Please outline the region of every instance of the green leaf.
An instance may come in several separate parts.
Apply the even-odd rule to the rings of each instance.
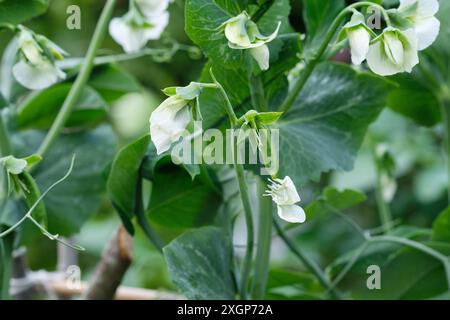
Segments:
[[[399,86],[391,92],[387,101],[388,107],[394,111],[412,119],[420,125],[430,127],[435,125],[441,121],[441,116],[438,98],[434,94],[429,87],[421,83],[414,75],[408,74],[404,74],[394,77],[393,79]]]
[[[0,3],[0,26],[7,24],[11,24],[16,25],[25,22],[30,19],[37,16],[43,14],[47,10],[48,6],[48,0],[2,0]]]
[[[168,266],[170,275],[173,281],[178,288],[188,299],[197,300],[215,299],[220,300],[230,300],[235,298],[235,289],[233,285],[232,269],[230,241],[220,229],[213,227],[206,227],[187,232],[176,239],[166,246],[163,250]]]
[[[206,55],[212,60],[222,64],[225,68],[235,68],[246,69],[247,65],[247,57],[244,50],[237,50],[229,48],[228,43],[223,31],[219,29],[222,23],[239,14],[238,10],[244,9],[239,1],[235,0],[220,1],[208,0],[188,0],[186,3],[186,32],[193,42],[202,48]],[[258,22],[262,33],[268,34],[273,32],[276,28],[278,21],[282,22],[280,34],[290,30],[288,18],[290,11],[289,0],[277,0],[261,18]],[[271,62],[275,61],[280,47],[280,42],[275,41],[269,45],[271,52]]]
[[[269,276],[267,286],[267,293],[265,297],[266,300],[271,300],[275,299],[280,300],[305,300],[303,299],[312,300],[319,299],[323,294],[323,289],[314,276],[310,274],[280,269],[271,269],[269,272]]]
[[[328,212],[330,206],[338,210],[345,210],[349,208],[353,207],[367,200],[365,194],[355,190],[346,189],[341,191],[333,187],[329,186],[324,189],[321,196],[317,197],[319,198],[313,202],[306,207],[306,211],[309,219],[310,218],[324,212]]]
[[[436,241],[445,242],[450,243],[450,207],[449,207],[441,213],[440,214],[436,219],[433,224],[433,230],[432,239]]]
[[[315,48],[321,43],[330,26],[334,19],[345,6],[345,0],[335,0],[331,1],[327,0],[303,0],[304,8],[303,15],[307,30],[308,39],[307,40],[309,48]]]
[[[136,189],[139,176],[139,170],[144,157],[147,151],[150,141],[149,135],[147,135],[122,148],[115,158],[112,164],[107,183],[107,190],[109,197],[118,211],[127,230],[133,233],[133,229],[131,220],[135,213],[135,207]]]
[[[168,164],[156,169],[152,180],[153,184],[149,206],[147,212],[148,217],[153,221],[163,226],[171,228],[190,228],[205,225],[212,222],[217,213],[217,209],[220,203],[220,198],[213,187],[203,180],[201,175],[193,180],[190,174],[182,167],[176,166],[172,164]]]
[[[358,72],[347,66],[329,63],[323,63],[316,68],[295,103],[293,108],[276,124],[280,131],[280,176],[290,176],[296,184],[302,185],[310,180],[318,180],[322,172],[336,169],[341,170],[351,170],[353,165],[356,154],[362,142],[368,127],[377,117],[385,105],[386,98],[391,87],[390,83],[380,77]]]
[[[43,91],[39,91],[30,95],[21,105],[18,110],[17,119],[18,126],[23,129],[46,129],[50,127],[59,111],[72,87],[72,84],[59,84]],[[92,125],[98,123],[106,116],[107,104],[99,94],[92,87],[86,86],[83,90],[81,95],[76,104],[66,124],[66,127],[75,127]]]
[[[102,126],[92,131],[66,135],[62,135],[56,142],[43,160],[36,168],[33,175],[38,184],[40,190],[45,190],[53,183],[65,174],[71,162],[72,156],[76,155],[75,163],[73,171],[66,181],[62,183],[45,197],[44,201],[48,215],[48,226],[51,233],[67,236],[79,231],[81,227],[98,209],[104,196],[106,185],[102,173],[110,160],[114,157],[116,138],[110,127]],[[16,150],[23,154],[29,153],[29,150],[35,150],[45,135],[41,132],[28,130],[15,137]]]
[[[129,93],[141,91],[141,87],[138,81],[131,75],[119,66],[110,64],[104,66],[100,66],[95,69],[88,82],[88,85],[95,89],[103,98],[108,103],[110,103]]]

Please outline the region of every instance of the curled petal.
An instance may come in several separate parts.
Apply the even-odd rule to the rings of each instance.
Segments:
[[[151,18],[156,17],[163,13],[167,10],[170,0],[136,0],[137,3],[142,12],[146,17]]]
[[[418,41],[418,51],[423,50],[431,46],[437,38],[439,34],[440,28],[440,22],[437,18],[433,17],[422,19],[418,19],[414,25],[414,29],[417,35]]]
[[[12,72],[15,78],[21,85],[29,89],[34,90],[41,90],[46,88],[56,83],[60,79],[65,79],[65,73],[49,62],[43,62],[38,65],[32,65],[22,60],[13,66]]]
[[[253,57],[257,62],[261,70],[265,71],[265,70],[269,69],[270,53],[269,49],[266,44],[261,46],[250,49],[250,52]]]
[[[304,211],[300,206],[296,205],[288,205],[284,206],[278,206],[277,208],[277,212],[280,218],[290,223],[302,223],[306,221],[306,215]]]

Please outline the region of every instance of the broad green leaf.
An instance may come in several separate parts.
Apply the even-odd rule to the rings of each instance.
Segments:
[[[339,288],[350,292],[353,299],[386,299],[390,300],[427,299],[437,296],[447,291],[447,285],[444,270],[441,262],[419,251],[397,244],[383,242],[370,244],[351,269],[340,284]],[[379,265],[381,272],[381,290],[369,290],[366,284],[368,277],[367,268],[372,265]],[[410,227],[403,227],[392,232],[392,234],[400,237],[411,238],[417,241],[420,240],[420,234],[424,233],[422,229]],[[329,271],[334,279],[341,270],[354,256],[354,252],[351,252],[338,259],[330,266]]]
[[[168,164],[156,170],[152,179],[153,185],[151,193],[151,197],[147,213],[148,217],[153,221],[163,226],[171,228],[188,228],[205,225],[212,222],[217,213],[217,209],[220,203],[220,198],[212,186],[208,184],[199,176],[193,180],[190,174],[182,167],[175,166],[172,164]]]
[[[318,299],[323,295],[324,291],[314,276],[310,274],[279,269],[271,269],[269,272],[269,276],[267,286],[267,291],[265,299],[288,300],[313,300]]]
[[[237,10],[243,10],[242,2],[235,0],[220,1],[208,0],[188,0],[186,3],[186,32],[193,42],[202,48],[202,49],[209,58],[221,64],[227,68],[237,68],[246,69],[248,58],[243,50],[237,50],[229,48],[227,40],[223,32],[219,28],[223,22],[238,14]],[[276,28],[278,21],[282,21],[282,26],[280,30],[280,34],[290,30],[289,23],[287,18],[290,12],[289,0],[279,0],[274,3],[267,12],[263,15],[258,23],[263,33],[273,32]],[[279,50],[280,45],[278,41],[269,45],[271,48],[271,62],[275,61]]]
[[[303,0],[304,9],[303,16],[307,30],[307,38],[308,46],[312,49],[316,48],[323,40],[323,39],[334,19],[345,6],[345,0]]]
[[[110,64],[111,65],[100,66],[95,69],[88,82],[89,86],[95,89],[103,98],[106,102],[110,103],[116,100],[122,96],[129,93],[141,91],[141,87],[138,81],[131,75],[119,66]]]
[[[231,259],[232,252],[230,246],[230,241],[220,229],[213,227],[206,227],[189,231],[177,238],[164,248],[163,250],[168,266],[171,278],[180,291],[189,299],[194,300],[205,300],[209,299],[226,300],[230,300],[235,298],[235,289],[232,274],[233,265]]]
[[[75,163],[73,171],[66,181],[62,183],[45,197],[44,201],[48,215],[48,226],[50,232],[66,236],[77,232],[80,228],[98,209],[104,196],[106,185],[103,175],[103,171],[115,152],[115,135],[109,127],[102,126],[90,132],[63,135],[58,139],[44,159],[37,166],[33,176],[37,182],[40,190],[45,190],[53,183],[64,176],[71,162],[72,156],[76,155]],[[25,155],[30,150],[36,150],[44,136],[42,132],[30,130],[22,133],[15,139],[18,152]]]
[[[112,164],[107,183],[107,189],[109,197],[121,216],[122,220],[128,231],[133,231],[131,220],[135,213],[135,207],[136,189],[139,176],[139,170],[144,157],[147,151],[150,141],[149,135],[147,135],[122,148],[115,158]]]
[[[331,170],[351,170],[353,165],[356,154],[362,142],[368,127],[377,117],[385,105],[386,98],[391,88],[390,83],[380,77],[358,72],[347,66],[329,63],[323,63],[317,67],[295,102],[293,108],[278,122],[277,127],[280,131],[280,176],[290,176],[294,182],[300,185],[310,180],[318,180],[321,173]]]
[[[441,117],[439,103],[438,99],[430,88],[422,84],[414,75],[408,74],[405,74],[394,77],[394,80],[399,86],[393,90],[389,96],[387,102],[389,108],[403,115],[412,119],[417,123],[424,126],[433,126],[441,121]]]
[[[42,91],[33,93],[20,105],[17,116],[17,120],[18,126],[22,129],[46,129],[50,127],[68,94],[72,87],[72,84],[60,84]],[[86,86],[83,90],[81,95],[74,108],[65,127],[74,127],[85,126],[95,124],[102,120],[106,116],[107,104],[103,99],[93,88]]]
[[[309,219],[314,216],[323,212],[328,212],[330,206],[338,210],[345,210],[354,206],[358,205],[366,200],[366,196],[362,193],[358,191],[349,189],[339,190],[333,187],[326,187],[320,196],[306,208],[306,210]]]
[[[0,26],[7,24],[11,24],[16,25],[25,22],[30,19],[34,17],[38,16],[42,14],[47,10],[48,4],[48,0],[2,0],[0,3]]]
[[[433,230],[432,239],[436,241],[450,243],[450,208],[448,208],[442,212],[436,219],[433,224]]]

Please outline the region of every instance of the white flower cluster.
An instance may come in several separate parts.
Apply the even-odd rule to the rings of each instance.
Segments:
[[[439,9],[439,4],[438,0],[400,0],[400,6],[396,9],[387,10],[388,17],[387,26],[381,34],[377,35],[366,25],[364,16],[359,12],[355,10],[351,19],[344,27],[343,31],[349,40],[353,63],[358,65],[367,59],[369,68],[375,73],[384,76],[392,75],[403,72],[411,72],[414,67],[419,63],[418,51],[428,48],[436,39],[439,33],[440,25],[439,21],[435,16]]]
[[[167,26],[169,21],[169,14],[167,10],[170,0],[130,0],[130,10],[123,16],[112,19],[109,26],[109,33],[114,40],[121,45],[125,52],[134,52],[143,48],[149,40],[155,40],[159,39],[162,33]]]
[[[65,79],[66,75],[56,64],[56,60],[63,60],[63,56],[68,54],[45,36],[35,34],[35,33],[23,26],[18,26],[19,31],[18,38],[18,45],[19,61],[13,66],[12,73],[16,80],[23,86],[32,90],[42,90],[56,83],[61,79]]]

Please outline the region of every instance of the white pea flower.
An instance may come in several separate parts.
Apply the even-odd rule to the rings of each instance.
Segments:
[[[439,4],[438,0],[400,0],[400,5],[397,10],[393,10],[394,16],[397,15],[406,20],[414,30],[418,39],[418,51],[423,50],[429,47],[436,39],[439,33],[440,27],[440,21],[435,16],[439,10]]]
[[[135,0],[135,4],[139,7],[142,13],[147,17],[153,17],[157,16],[167,10],[170,0]]]
[[[351,20],[343,27],[343,31],[342,35],[347,37],[349,41],[351,52],[352,63],[356,65],[360,65],[366,58],[369,51],[371,36],[373,33],[371,29],[365,24],[365,20],[364,15],[359,12],[354,10]]]
[[[55,63],[56,60],[63,60],[63,56],[68,54],[66,52],[44,36],[34,34],[31,30],[19,25],[20,31],[18,42],[18,48],[20,56],[20,60],[13,66],[12,72],[16,80],[23,86],[32,90],[42,90],[56,83],[61,79],[65,79],[66,75]]]
[[[109,32],[111,36],[117,43],[121,45],[125,52],[134,52],[143,48],[149,40],[155,40],[159,39],[162,33],[167,26],[169,21],[169,13],[163,10],[159,11],[153,11],[149,9],[151,5],[150,1],[144,1],[142,0],[134,5],[134,2],[128,13],[121,17],[113,18],[109,25]],[[160,10],[162,7],[167,8],[167,6],[160,6]],[[145,4],[148,8],[144,7]],[[143,6],[141,10],[141,5]]]
[[[178,141],[185,131],[187,126],[192,121],[192,115],[189,104],[198,97],[202,89],[201,84],[193,83],[186,87],[167,88],[163,91],[170,96],[158,106],[152,113],[149,121],[150,123],[150,128],[151,138],[157,150],[158,155],[169,150],[172,144]]]
[[[288,222],[293,223],[303,223],[306,219],[306,215],[304,211],[300,206],[295,203],[301,202],[300,196],[299,196],[294,184],[290,177],[287,176],[283,179],[279,179],[271,180],[271,184],[267,187],[270,188],[266,191],[265,196],[270,196],[277,206],[277,212],[280,218]]]
[[[270,53],[267,43],[272,42],[277,36],[282,22],[279,22],[275,31],[270,36],[263,36],[260,32],[257,26],[250,18],[246,12],[244,12],[226,21],[219,27],[224,27],[225,35],[228,41],[228,46],[233,49],[244,50],[248,49],[253,57],[257,62],[261,70],[267,70],[269,67]]]
[[[389,27],[384,30],[382,34],[372,41],[367,57],[367,61],[370,68],[374,73],[384,76],[388,76],[403,72],[411,72],[414,67],[419,63],[419,59],[417,49],[417,37],[413,29],[402,31],[395,28]]]
[[[24,171],[27,166],[27,161],[23,159],[18,159],[10,155],[2,158],[0,158],[0,164],[3,165],[7,172],[11,174],[16,175],[20,174]]]

